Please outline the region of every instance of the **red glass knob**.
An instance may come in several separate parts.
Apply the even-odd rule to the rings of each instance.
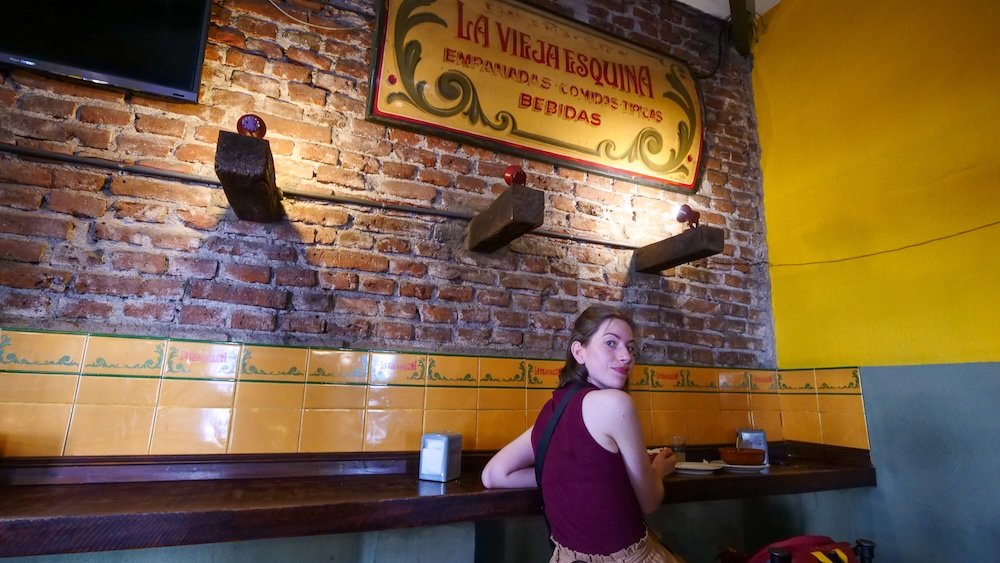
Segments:
[[[509,185],[517,184],[522,185],[526,183],[526,175],[521,167],[514,165],[510,165],[505,169],[504,176],[505,182]]]
[[[240,117],[237,123],[237,130],[240,135],[253,137],[261,139],[266,135],[266,124],[259,116],[252,114],[247,114]]]

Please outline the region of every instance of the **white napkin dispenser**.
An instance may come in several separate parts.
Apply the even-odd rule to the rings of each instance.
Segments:
[[[458,433],[446,433],[426,433],[422,437],[419,466],[419,479],[422,480],[443,482],[457,479],[461,472],[461,457],[462,435]]]

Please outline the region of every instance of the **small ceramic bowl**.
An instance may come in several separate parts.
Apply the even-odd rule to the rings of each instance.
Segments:
[[[724,447],[719,450],[722,461],[730,465],[763,465],[766,451],[760,449],[728,447]]]

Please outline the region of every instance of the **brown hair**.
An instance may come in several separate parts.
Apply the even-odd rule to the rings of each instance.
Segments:
[[[559,381],[559,388],[577,381],[586,381],[588,376],[586,367],[578,363],[572,352],[572,346],[574,342],[579,342],[584,345],[588,345],[591,339],[603,323],[610,319],[618,319],[624,321],[635,333],[635,325],[630,315],[621,309],[604,305],[595,305],[586,309],[577,319],[574,324],[567,347],[566,361],[560,372]]]

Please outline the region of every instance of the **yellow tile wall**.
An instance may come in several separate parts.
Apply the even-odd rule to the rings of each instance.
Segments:
[[[0,456],[74,456],[159,454],[417,451],[423,432],[461,432],[464,449],[496,450],[528,428],[558,382],[561,360],[271,346],[233,343],[0,329]],[[868,449],[868,441],[859,375],[857,368],[773,371],[638,364],[628,382],[649,445],[670,444],[674,435],[685,435],[691,445],[733,442],[738,428],[763,428],[770,441],[791,440]]]

